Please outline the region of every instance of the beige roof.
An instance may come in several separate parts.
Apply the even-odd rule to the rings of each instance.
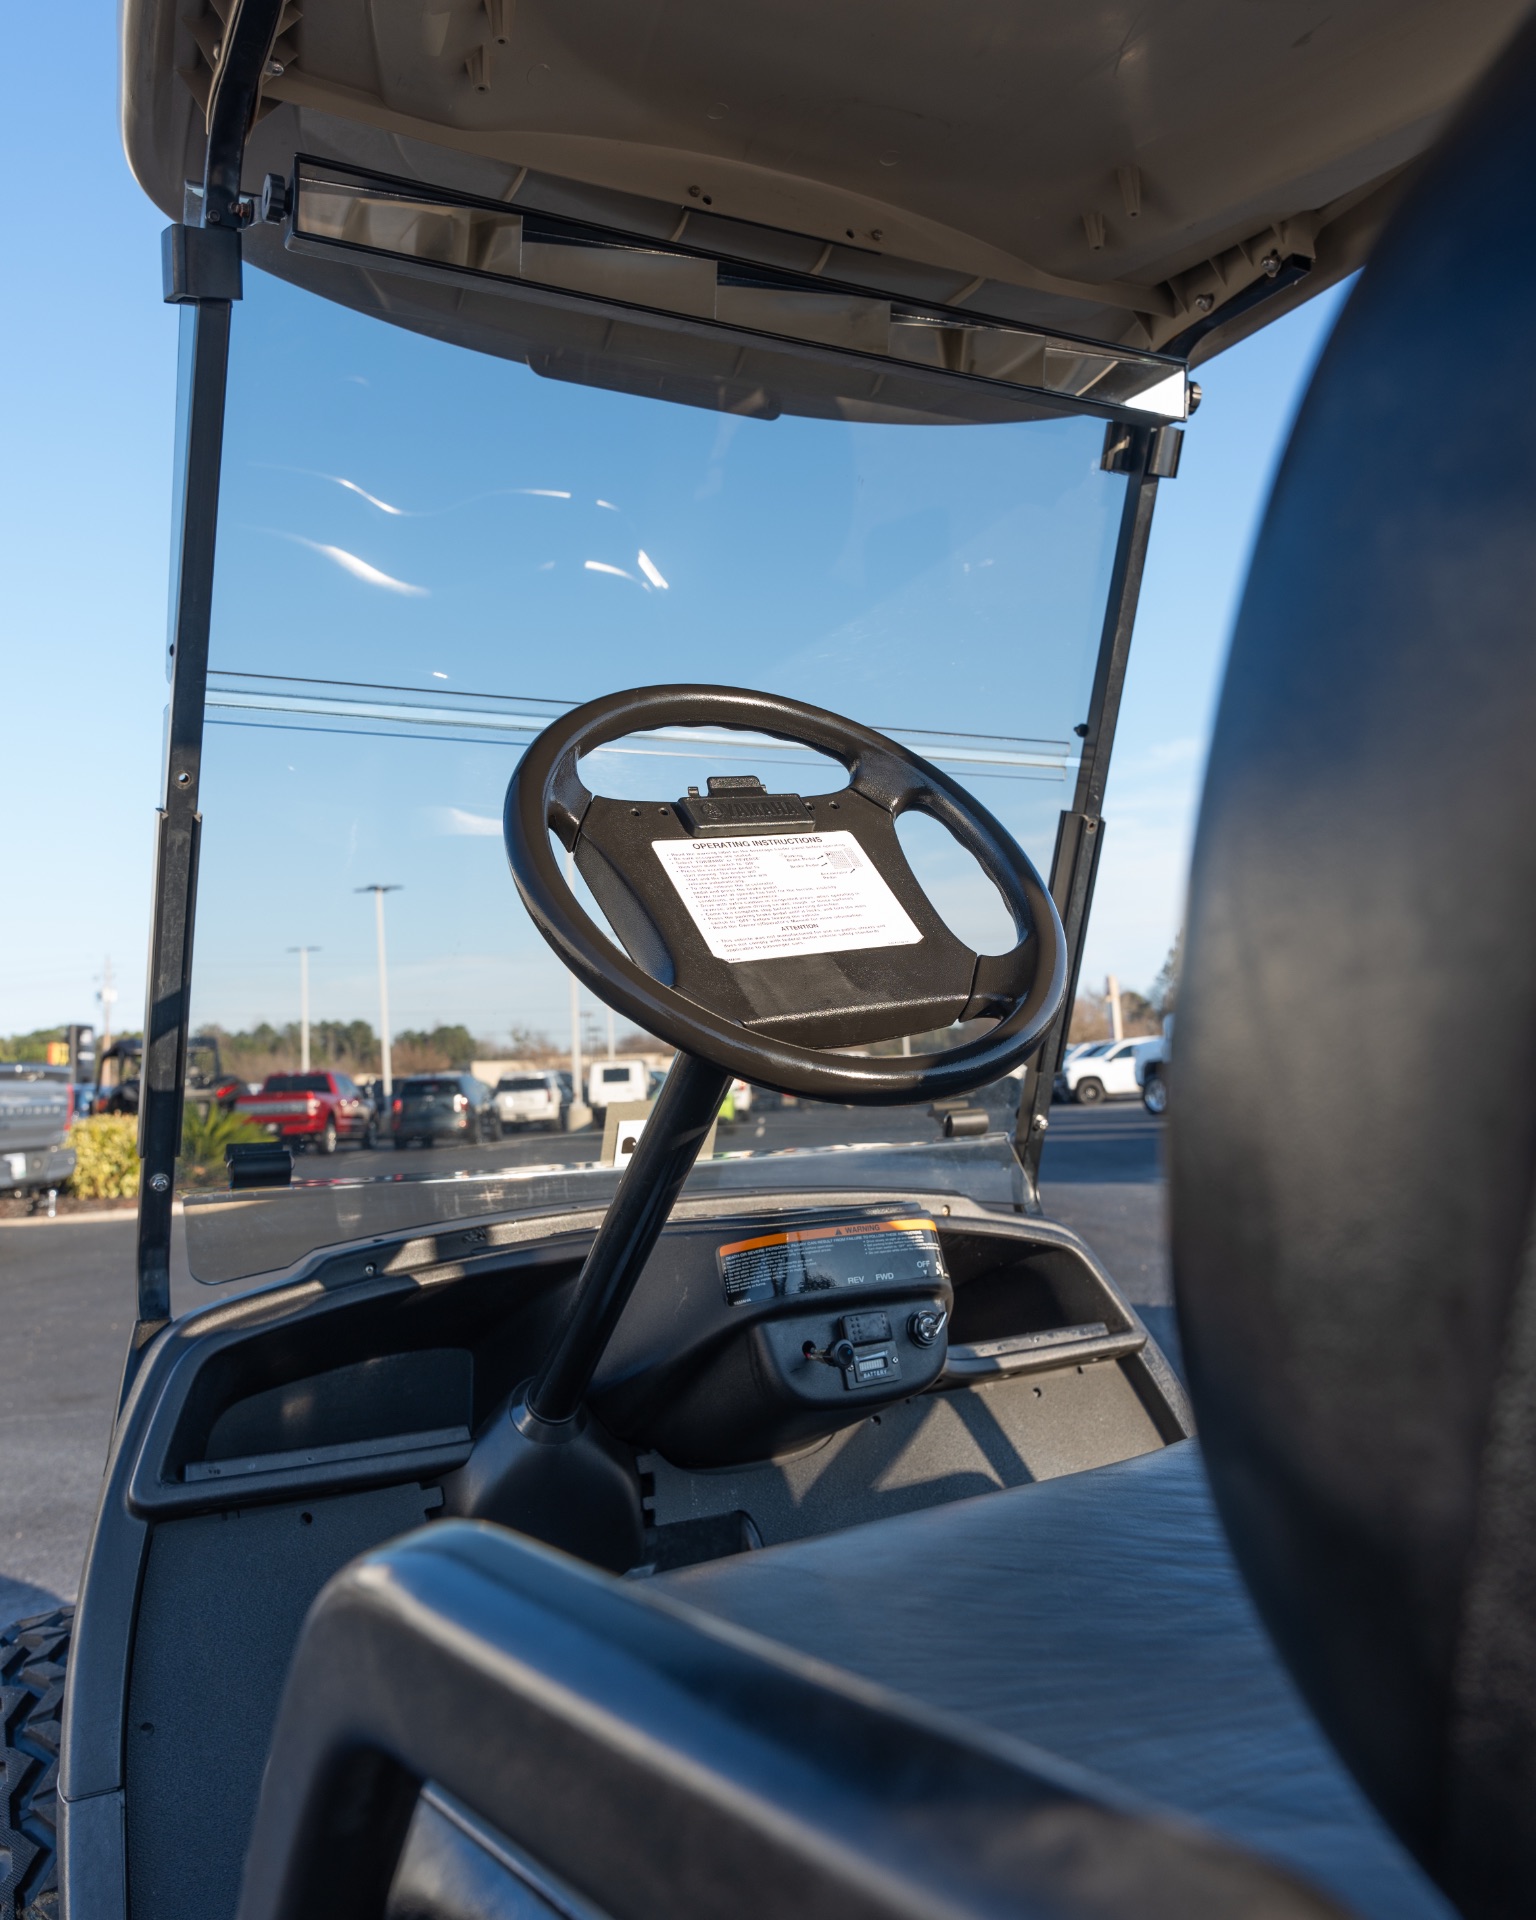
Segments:
[[[304,152],[503,201],[798,267],[834,279],[876,276],[894,291],[1102,341],[1203,357],[1359,265],[1401,178],[1523,13],[1519,0],[1061,0],[836,0],[295,0],[286,9],[244,175],[248,189]],[[184,179],[201,177],[207,81],[229,0],[127,0],[124,15],[124,138],[137,178],[168,215],[181,216]],[[461,322],[425,297],[286,252],[275,228],[248,234],[247,258],[346,301],[467,343],[520,354],[519,323]],[[1278,260],[1313,262],[1307,276],[1191,343],[1188,331],[1264,281]]]

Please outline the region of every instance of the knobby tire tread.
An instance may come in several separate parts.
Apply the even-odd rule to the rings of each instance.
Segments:
[[[56,1853],[56,1805],[64,1682],[75,1609],[67,1607],[16,1622],[0,1633],[0,1729],[3,1735],[3,1775],[0,1779],[0,1920],[57,1920],[60,1911]]]

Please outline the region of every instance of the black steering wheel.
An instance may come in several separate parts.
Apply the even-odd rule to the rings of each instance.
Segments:
[[[565,964],[601,999],[684,1053],[776,1091],[839,1102],[880,1106],[960,1095],[1007,1074],[1037,1047],[1062,1004],[1066,983],[1065,933],[1049,891],[1031,861],[999,822],[954,780],[903,746],[846,718],[780,696],[727,687],[672,685],[631,690],[589,702],[551,724],[528,748],[509,784],[503,822],[513,880],[535,924]],[[655,849],[664,842],[774,834],[769,850],[785,847],[778,834],[850,833],[894,899],[906,931],[901,942],[868,950],[736,960],[719,956]],[[821,796],[768,795],[740,780],[712,781],[710,793],[669,807],[596,798],[577,776],[579,757],[635,732],[703,726],[761,733],[824,753],[848,769],[847,788]],[[1019,940],[1006,955],[977,955],[949,931],[915,881],[894,830],[895,819],[911,808],[940,821],[993,879],[1011,915]],[[991,1015],[996,1023],[981,1037],[941,1053],[895,1056],[846,1053],[837,1048]],[[550,845],[550,830],[567,846],[630,953],[620,951],[580,906]]]

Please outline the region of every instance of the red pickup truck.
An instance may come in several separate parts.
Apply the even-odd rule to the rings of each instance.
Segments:
[[[297,1149],[308,1145],[324,1155],[334,1153],[341,1142],[350,1140],[366,1150],[376,1143],[376,1117],[372,1105],[347,1075],[331,1072],[269,1074],[259,1092],[241,1097],[236,1103],[236,1111]]]

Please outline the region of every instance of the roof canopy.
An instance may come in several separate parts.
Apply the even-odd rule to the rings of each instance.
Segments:
[[[729,7],[688,0],[290,0],[278,25],[244,169],[248,191],[302,155],[647,240],[1194,363],[1358,267],[1412,162],[1524,12],[1511,0],[1155,0],[1132,13],[1102,0],[979,0],[959,12],[916,0],[741,0]],[[571,377],[659,391],[696,368],[698,344],[676,330],[639,330],[617,351],[577,341],[549,305],[397,276],[384,265],[295,250],[275,228],[252,228],[245,241],[252,262],[366,312]],[[124,13],[124,139],[137,177],[166,213],[183,218],[184,182],[202,178],[210,86],[235,0],[130,0]]]

